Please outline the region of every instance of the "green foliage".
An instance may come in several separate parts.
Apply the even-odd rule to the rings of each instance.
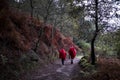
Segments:
[[[2,60],[2,64],[4,65],[8,62],[8,58],[5,56],[1,54],[0,57]]]
[[[82,57],[79,63],[80,66],[85,67],[85,64],[89,62],[88,60],[88,56],[83,56],[85,57]]]
[[[1,72],[0,75],[1,75],[0,78],[2,80],[18,80],[21,72],[24,72],[33,68],[37,66],[38,64],[38,62],[34,60],[39,59],[35,57],[37,56],[38,58],[37,54],[33,53],[28,52],[30,53],[26,54],[28,53],[24,54],[22,54],[21,57],[17,58],[19,57],[12,57],[12,59],[9,57],[8,59],[5,55],[4,57],[1,53],[0,59],[2,60],[2,63],[0,67]]]
[[[89,56],[83,56],[80,61],[79,64],[83,71],[81,72],[79,72],[85,76],[89,75],[90,73],[94,73],[95,71],[95,66],[91,65]]]
[[[90,53],[90,44],[82,40],[81,40],[76,43],[82,50],[84,55],[89,55]]]
[[[19,60],[22,65],[22,70],[27,70],[31,69],[37,65],[39,60],[39,56],[33,51],[32,50],[27,53],[22,55],[20,59],[21,60]]]
[[[116,56],[115,44],[117,43],[118,44],[118,42],[116,42],[115,36],[115,32],[108,32],[108,33],[100,35],[97,40],[96,43],[96,53],[100,55],[108,57],[112,56]]]
[[[78,35],[77,38],[83,40],[85,40],[87,42],[91,42],[91,40],[93,37],[94,32],[95,28],[94,23],[95,22],[85,21],[83,16],[80,16],[83,18],[80,18],[79,22],[80,20],[79,26],[77,30],[78,33],[76,34]],[[88,35],[89,33],[89,37]]]
[[[105,55],[106,53],[106,51],[102,51],[104,50],[100,47],[95,47],[95,54],[98,55]]]
[[[83,11],[81,11],[85,9],[84,8],[79,6],[73,6],[71,11],[69,11],[69,15],[73,17],[74,18],[78,18],[81,14],[82,16]]]
[[[120,29],[116,31],[115,38],[115,48],[117,55],[118,58],[120,58]]]

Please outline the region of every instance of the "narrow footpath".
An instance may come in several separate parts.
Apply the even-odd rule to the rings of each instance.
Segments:
[[[70,63],[70,59],[68,59],[65,61],[65,65],[63,65],[61,64],[61,60],[56,61],[54,64],[51,64],[47,66],[42,69],[41,68],[31,72],[25,75],[24,80],[71,80],[73,76],[74,76],[76,75],[71,75],[78,70],[77,69],[76,67],[79,65],[77,63],[79,62],[80,58],[75,58],[74,60],[74,64],[72,64]]]

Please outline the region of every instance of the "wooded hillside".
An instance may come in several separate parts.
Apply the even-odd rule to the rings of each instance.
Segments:
[[[55,57],[58,58],[58,50],[63,47],[64,47],[67,51],[71,44],[75,46],[78,51],[79,49],[72,41],[69,37],[65,37],[59,30],[52,27],[52,25],[46,25],[41,21],[38,20],[34,18],[31,18],[29,14],[19,11],[14,8],[10,8],[7,3],[3,1],[3,3],[0,3],[0,71],[1,71],[0,75],[1,75],[0,79],[8,80],[16,80],[16,77],[18,77],[20,71],[24,71],[26,68],[31,67],[29,64],[34,64],[35,62],[44,63],[52,61],[54,56]]]

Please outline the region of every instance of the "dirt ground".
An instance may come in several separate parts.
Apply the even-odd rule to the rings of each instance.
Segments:
[[[61,60],[57,60],[54,64],[50,64],[41,69],[42,68],[39,68],[35,70],[31,71],[28,73],[24,75],[22,80],[71,80],[74,75],[78,73],[77,72],[78,68],[79,68],[77,63],[78,63],[80,59],[79,58],[75,58],[74,61],[74,63],[72,64],[70,63],[70,59],[68,59],[65,61],[65,65],[63,65],[61,64]]]

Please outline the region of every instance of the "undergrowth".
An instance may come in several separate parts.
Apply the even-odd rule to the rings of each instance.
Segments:
[[[78,76],[71,80],[120,80],[120,60],[119,59],[115,59],[111,58],[110,59],[104,58],[99,58],[97,62],[97,68],[96,69],[94,68],[96,71],[92,73],[89,72],[89,69],[87,74],[89,74],[87,75],[83,75],[80,73],[78,75]],[[83,74],[86,74],[84,71],[84,67],[83,69],[81,68],[80,72],[81,72],[82,70]],[[91,67],[91,69],[90,72],[92,69]]]

